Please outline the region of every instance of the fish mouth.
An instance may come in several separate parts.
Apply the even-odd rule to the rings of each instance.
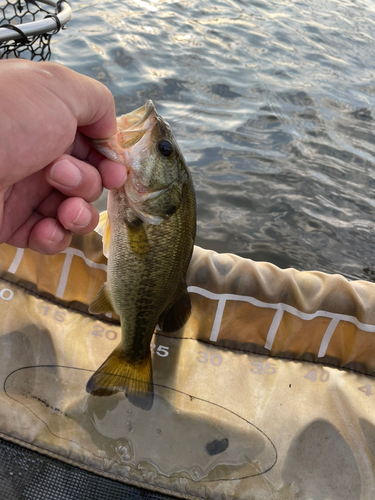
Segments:
[[[148,100],[143,106],[129,113],[123,115],[117,118],[117,133],[110,138],[104,139],[88,139],[95,149],[111,160],[122,163],[129,168],[129,164],[132,156],[130,149],[137,145],[146,134],[151,131],[154,126],[160,118],[152,101]]]
[[[141,129],[147,120],[153,112],[157,114],[155,107],[152,101],[148,100],[143,106],[129,113],[123,115],[117,119],[117,124],[119,129],[124,131],[127,130],[137,130]]]
[[[121,117],[117,118],[117,123],[118,131],[116,136],[119,146],[125,149],[129,149],[139,142],[146,133],[152,129],[156,122],[158,115],[152,101],[148,100],[143,106],[127,114],[122,115]]]

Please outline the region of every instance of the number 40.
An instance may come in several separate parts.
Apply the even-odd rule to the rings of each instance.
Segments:
[[[304,378],[311,380],[313,382],[317,381],[318,380],[322,382],[327,382],[329,379],[329,372],[325,371],[321,372],[319,376],[315,370],[313,370],[306,374]]]

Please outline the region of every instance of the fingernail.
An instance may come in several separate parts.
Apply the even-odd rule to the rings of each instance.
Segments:
[[[128,175],[128,170],[126,170],[123,176],[123,177],[120,182],[119,182],[117,187],[122,187],[125,183],[127,179]]]
[[[65,236],[65,232],[61,227],[57,226],[56,226],[54,230],[49,239],[53,242],[56,243],[58,243],[62,241]]]
[[[74,188],[80,183],[81,179],[81,173],[79,169],[73,164],[67,160],[60,160],[53,165],[50,171],[50,177],[53,181],[69,188]]]
[[[10,195],[12,190],[13,186],[9,186],[11,187],[7,188],[4,194],[4,199],[3,197],[4,202],[6,202]]]
[[[82,206],[80,211],[78,215],[74,221],[73,220],[73,224],[80,227],[84,227],[86,226],[90,223],[92,216],[91,211],[87,208],[88,207]]]

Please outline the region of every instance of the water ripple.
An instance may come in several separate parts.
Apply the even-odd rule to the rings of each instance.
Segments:
[[[372,279],[375,196],[375,138],[374,133],[375,77],[375,6],[370,0],[253,1],[235,0],[198,1],[144,0],[85,2],[77,0],[74,6],[73,18],[65,32],[56,35],[52,47],[53,59],[100,80],[114,93],[119,114],[133,109],[151,98],[171,125],[194,175],[198,204],[198,245],[299,269],[318,269]]]

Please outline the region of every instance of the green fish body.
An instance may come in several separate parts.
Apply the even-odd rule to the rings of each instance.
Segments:
[[[103,249],[108,258],[107,281],[89,309],[93,313],[115,312],[120,318],[122,335],[121,342],[88,382],[87,391],[94,395],[104,396],[123,391],[132,403],[144,409],[150,409],[153,399],[153,388],[150,343],[157,324],[165,331],[174,331],[182,327],[190,315],[191,305],[185,279],[188,266],[192,255],[196,230],[196,214],[194,189],[190,173],[169,126],[157,113],[150,100],[143,107],[118,119],[119,131],[115,139],[100,142],[95,146],[108,157],[125,164],[130,170],[124,186],[109,192],[107,213],[102,214],[98,230],[103,236]]]

